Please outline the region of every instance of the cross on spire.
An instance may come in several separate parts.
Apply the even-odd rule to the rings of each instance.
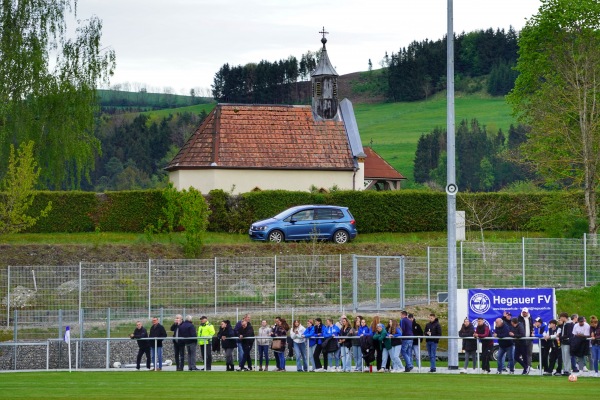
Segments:
[[[325,35],[330,33],[328,32],[326,32],[324,26],[322,30],[323,31],[318,32],[323,35],[323,39],[325,39]]]

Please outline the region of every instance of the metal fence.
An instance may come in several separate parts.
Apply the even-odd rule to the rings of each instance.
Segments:
[[[287,315],[334,314],[350,311],[398,310],[409,305],[430,303],[437,300],[438,293],[447,291],[447,249],[430,247],[424,257],[382,257],[347,255],[322,255],[255,257],[238,257],[192,260],[149,260],[145,262],[94,263],[84,262],[74,266],[11,266],[0,269],[0,296],[2,303],[0,326],[6,329],[4,335],[21,338],[54,336],[62,325],[80,326],[79,337],[86,337],[85,331],[108,335],[119,321],[128,321],[162,314],[170,316],[176,313],[205,314],[213,317],[230,316],[235,317],[241,312],[258,312]],[[600,245],[596,237],[587,236],[582,239],[523,239],[518,243],[463,242],[457,243],[458,288],[493,287],[581,287],[600,282]]]

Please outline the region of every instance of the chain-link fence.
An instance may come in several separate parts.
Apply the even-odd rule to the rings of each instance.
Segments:
[[[432,248],[422,257],[387,257],[340,255],[317,255],[262,257],[237,257],[194,260],[149,260],[145,262],[95,263],[83,262],[75,266],[11,266],[0,269],[0,295],[2,303],[0,340],[56,337],[64,325],[71,325],[73,334],[79,337],[106,336],[119,331],[119,325],[152,315],[201,314],[209,315],[215,320],[222,317],[237,318],[240,312],[262,313],[266,316],[281,315],[335,314],[350,311],[397,310],[406,306],[437,301],[438,293],[448,291],[447,248]],[[587,236],[582,239],[524,239],[518,243],[462,242],[457,244],[458,288],[493,287],[582,287],[600,282],[600,245],[597,238]]]

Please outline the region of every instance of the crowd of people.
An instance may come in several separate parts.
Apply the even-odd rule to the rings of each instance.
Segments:
[[[253,346],[257,346],[257,371],[270,371],[270,350],[274,354],[275,366],[271,371],[286,371],[286,350],[296,358],[296,372],[316,371],[357,372],[365,370],[396,373],[413,371],[415,363],[421,369],[420,340],[408,337],[424,338],[429,361],[429,372],[436,373],[437,347],[443,332],[437,316],[431,312],[424,330],[411,313],[402,310],[399,320],[391,319],[384,321],[377,315],[369,323],[360,315],[351,320],[343,314],[337,322],[330,318],[324,321],[320,318],[307,319],[304,325],[299,319],[289,325],[285,318],[276,317],[273,326],[263,319],[257,331],[253,328],[250,313],[246,315],[233,326],[229,320],[221,320],[217,331],[204,315],[196,329],[191,316],[176,315],[171,330],[177,371],[184,371],[186,353],[188,370],[211,370],[213,351],[224,351],[227,371],[248,371],[253,369]],[[541,352],[540,368],[544,375],[566,375],[589,372],[586,366],[588,359],[592,361],[593,375],[597,377],[600,352],[600,329],[597,316],[591,316],[589,325],[583,316],[561,313],[558,320],[543,321],[538,317],[534,319],[524,307],[518,317],[513,317],[508,310],[490,327],[482,317],[474,324],[466,318],[457,335],[463,340],[464,364],[460,372],[468,373],[470,364],[474,373],[477,369],[477,343],[481,344],[481,372],[491,373],[491,363],[495,340],[498,344],[497,373],[515,374],[515,364],[520,364],[525,375],[531,371],[534,342],[540,346]],[[152,340],[138,340],[139,349],[135,368],[140,369],[141,359],[146,354],[146,368],[151,369],[150,358],[156,371],[162,370],[162,343],[168,334],[157,318],[153,318],[149,334],[138,320],[134,332],[129,336],[133,339],[156,339]],[[205,364],[203,368],[196,367],[196,348]],[[237,360],[234,360],[234,349],[237,349]]]

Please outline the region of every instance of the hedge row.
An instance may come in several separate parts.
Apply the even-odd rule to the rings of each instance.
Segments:
[[[234,196],[220,190],[213,190],[206,196],[211,210],[209,230],[223,232],[245,232],[253,221],[270,217],[291,206],[302,204],[333,204],[348,207],[356,219],[359,233],[388,232],[441,231],[446,230],[447,198],[445,193],[406,190],[389,192],[364,191],[337,191],[330,193],[319,193],[280,191],[257,191]],[[28,231],[32,232],[88,232],[97,229],[103,231],[142,232],[150,225],[157,226],[159,219],[165,220],[162,210],[166,203],[161,191],[157,190],[110,192],[100,194],[85,192],[39,192],[30,211],[33,216],[51,200],[53,205],[51,213]],[[467,215],[473,215],[468,210],[473,209],[481,215],[494,215],[493,228],[501,230],[523,230],[533,215],[539,214],[541,205],[551,196],[570,196],[568,201],[573,201],[573,194],[549,193],[523,194],[495,193],[460,194],[457,198],[457,209],[467,211]]]

